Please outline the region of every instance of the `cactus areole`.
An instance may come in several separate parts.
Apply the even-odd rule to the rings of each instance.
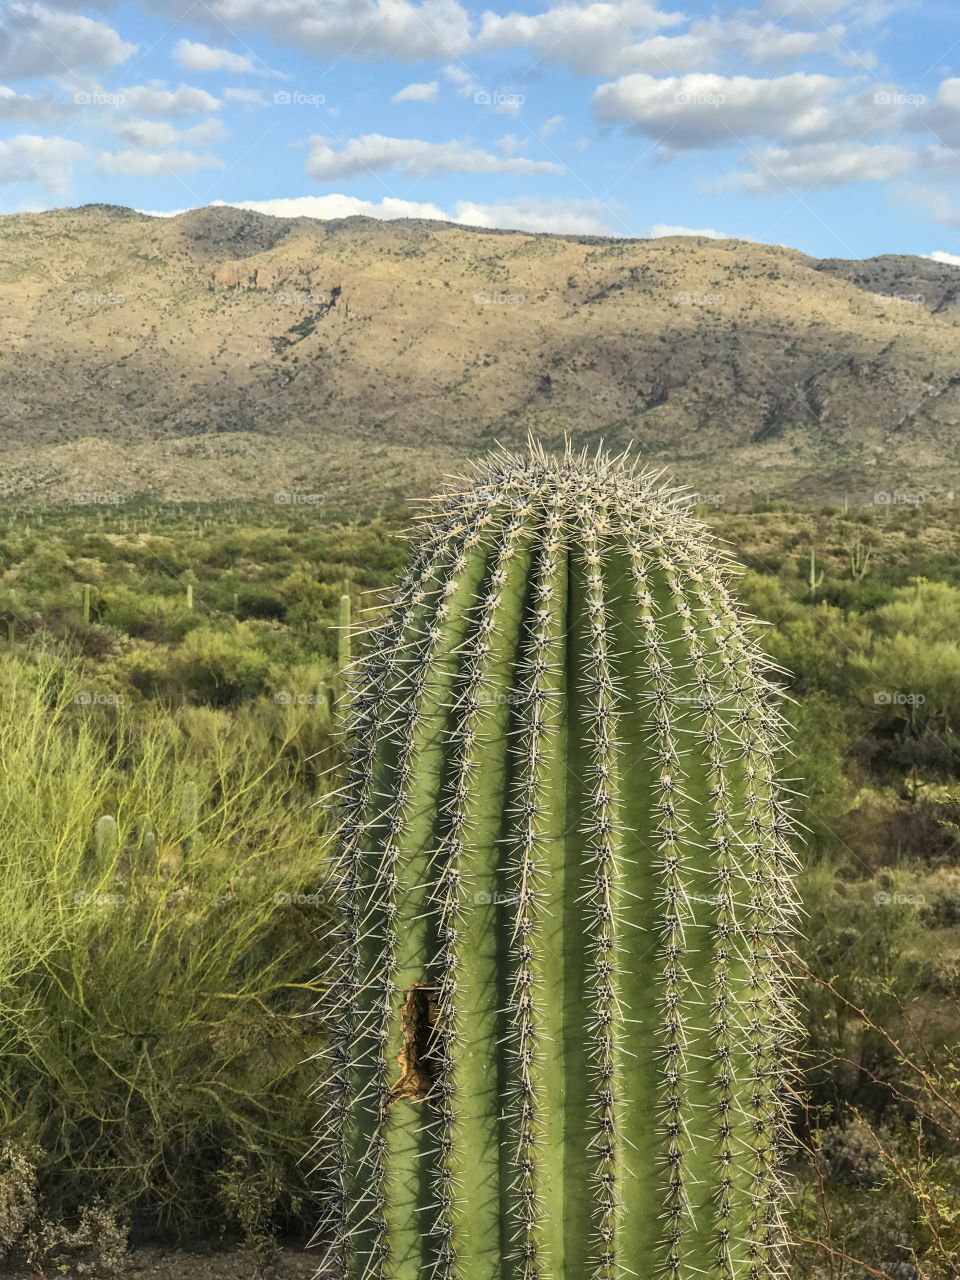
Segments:
[[[622,460],[571,454],[551,459],[534,446],[523,458],[498,453],[430,507],[412,564],[358,667],[339,854],[340,942],[329,1011],[336,1034],[320,1093],[328,1103],[317,1145],[330,1204],[317,1236],[329,1245],[333,1275],[351,1280],[655,1280],[758,1280],[779,1273],[783,1260],[779,1155],[784,1143],[793,1011],[783,960],[794,910],[790,824],[775,781],[781,726],[768,667],[731,598],[726,557],[688,513],[688,500]]]

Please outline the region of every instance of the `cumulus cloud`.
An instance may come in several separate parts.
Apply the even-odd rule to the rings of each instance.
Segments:
[[[722,184],[726,189],[736,189],[759,194],[778,194],[839,186],[854,182],[881,181],[902,175],[915,166],[918,155],[911,148],[895,143],[874,146],[841,142],[806,143],[793,147],[767,147],[754,155],[754,167],[751,172],[733,175]]]
[[[664,13],[647,0],[601,0],[584,4],[562,3],[535,14],[516,12],[500,15],[490,11],[484,13],[475,43],[477,48],[484,51],[523,47],[531,47],[539,51],[544,59],[564,63],[585,74],[614,74],[623,67],[622,56],[631,32],[655,33],[685,21],[683,13]]]
[[[555,163],[497,156],[457,141],[439,143],[371,134],[347,141],[340,149],[335,149],[329,139],[318,136],[311,137],[311,149],[306,166],[306,175],[318,181],[328,181],[388,170],[396,170],[410,177],[422,177],[434,174],[457,172],[484,173],[560,173],[564,168]]]
[[[0,75],[5,79],[23,79],[52,75],[61,76],[74,72],[106,69],[122,63],[138,50],[136,45],[125,42],[113,28],[85,16],[55,10],[38,3],[14,0],[0,8]]]
[[[677,35],[658,35],[637,43],[624,46],[606,66],[596,68],[602,75],[643,71],[658,74],[674,74],[712,68],[738,56],[758,66],[787,62],[816,53],[835,50],[845,34],[842,26],[822,27],[814,31],[788,31],[770,22],[757,24],[742,18],[727,19],[714,17],[693,24],[687,32]]]
[[[66,195],[71,188],[73,167],[84,154],[84,148],[76,142],[59,137],[46,137],[24,134],[0,141],[0,182],[14,186],[23,183],[37,183],[60,195]]]
[[[960,149],[960,78],[948,78],[940,84],[935,102],[931,104],[928,110],[915,113],[910,125],[916,130],[934,136],[944,147]]]
[[[935,223],[953,228],[960,228],[960,211],[954,208],[949,198],[941,191],[915,186],[901,191],[901,197],[923,208]]]
[[[594,94],[594,107],[599,120],[625,123],[638,132],[659,139],[671,148],[686,149],[726,145],[740,138],[759,136],[773,137],[801,131],[836,88],[836,81],[830,77],[799,72],[773,79],[699,74],[658,78],[640,72],[600,86]]]
[[[435,204],[387,197],[379,201],[371,201],[344,194],[332,193],[318,196],[306,196],[231,203],[215,201],[217,205],[229,203],[229,207],[241,208],[281,217],[308,217],[323,220],[332,220],[355,216],[367,216],[385,220],[412,218],[435,220],[451,220],[450,215]]]
[[[151,81],[146,84],[122,89],[122,105],[139,114],[153,115],[186,116],[211,112],[219,109],[221,104],[214,96],[202,89],[182,84],[175,89],[169,89],[164,81]]]
[[[213,154],[184,151],[172,151],[154,152],[136,149],[103,152],[98,161],[97,168],[102,173],[141,177],[157,176],[186,173],[209,169],[223,168],[223,162]]]
[[[455,0],[331,0],[320,5],[314,0],[208,0],[199,7],[189,0],[149,0],[153,8],[173,18],[189,13],[191,21],[207,24],[214,31],[253,29],[262,31],[276,44],[294,46],[310,56],[348,56],[355,59],[387,58],[396,61],[418,61],[424,59],[448,59],[463,51],[470,41],[469,17],[465,8]]]
[[[258,70],[249,57],[182,38],[174,47],[172,55],[176,63],[185,69],[198,72],[228,71],[241,74],[245,73],[254,74]]]
[[[7,86],[0,85],[0,122],[18,122],[51,123],[61,120],[72,113],[72,105],[56,99],[49,93],[33,96],[19,93]]]
[[[750,10],[692,21],[683,32],[671,30],[688,22],[681,12],[662,12],[653,5],[626,0],[603,0],[589,5],[560,4],[539,14],[484,14],[475,44],[481,50],[528,46],[538,50],[543,60],[563,63],[584,74],[619,75],[640,72],[671,74],[723,67],[735,57],[762,66],[826,51],[838,51],[846,31],[842,24],[827,25],[806,10],[807,21],[813,16],[812,30],[794,30]]]
[[[923,255],[936,262],[953,266],[960,267],[960,255],[950,253],[943,251],[935,251],[927,255]]]
[[[605,219],[606,210],[600,201],[581,199],[542,200],[523,197],[512,204],[486,204],[460,200],[451,213],[434,204],[387,198],[380,201],[370,201],[347,195],[330,193],[326,195],[234,202],[214,201],[212,204],[245,209],[280,217],[308,217],[331,220],[354,216],[367,216],[387,220],[411,218],[445,221],[485,228],[509,229],[566,234],[611,234]],[[175,216],[185,209],[166,212],[141,210],[151,216],[164,217]]]
[[[218,120],[207,121],[187,129],[178,130],[166,121],[124,120],[117,124],[116,131],[121,138],[144,149],[153,150],[171,149],[180,146],[210,146],[227,136],[227,131]]]
[[[438,94],[439,84],[436,80],[428,82],[418,82],[410,83],[393,95],[391,100],[395,103],[414,102],[432,102],[436,100]]]
[[[719,240],[738,238],[742,239],[745,237],[733,237],[723,232],[710,228],[695,229],[684,226],[665,224],[656,224],[650,227],[648,234],[649,238],[663,238],[679,236],[688,237],[698,237]]]
[[[269,106],[268,100],[260,90],[244,88],[228,87],[222,91],[224,100],[246,105],[259,106]]]
[[[471,226],[566,234],[596,235],[611,234],[608,221],[610,210],[600,200],[584,199],[566,199],[544,200],[532,198],[523,198],[514,202],[488,205],[464,201],[458,202],[455,221]]]

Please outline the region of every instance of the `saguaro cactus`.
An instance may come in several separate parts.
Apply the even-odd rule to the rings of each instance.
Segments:
[[[618,1277],[755,1280],[778,1271],[780,1253],[778,1150],[783,1141],[792,1008],[781,959],[793,909],[789,821],[774,780],[780,725],[762,659],[730,596],[726,561],[677,494],[618,459],[544,456],[536,447],[522,459],[499,453],[480,467],[474,483],[435,502],[416,556],[358,670],[340,845],[340,956],[327,1010],[336,1032],[321,1090],[330,1101],[316,1143],[330,1209],[317,1234],[330,1245],[336,1275],[355,1280],[613,1280]]]

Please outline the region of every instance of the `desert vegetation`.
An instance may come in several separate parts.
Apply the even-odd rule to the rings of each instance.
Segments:
[[[0,520],[0,841],[0,1022],[5,1053],[0,1057],[0,1246],[49,1273],[93,1255],[104,1275],[127,1240],[219,1238],[224,1226],[267,1264],[274,1238],[307,1236],[318,1217],[322,1189],[301,1157],[323,1100],[311,1098],[327,1028],[311,1011],[324,988],[332,796],[342,780],[340,681],[341,599],[347,594],[357,619],[407,558],[396,513],[348,524],[311,509],[126,503],[122,507],[8,509]],[[960,892],[957,727],[960,722],[960,512],[951,504],[893,502],[810,511],[773,504],[737,511],[712,502],[699,512],[747,566],[735,591],[764,623],[759,639],[772,663],[787,669],[792,759],[784,767],[803,832],[798,886],[802,903],[800,1100],[793,1115],[792,1197],[785,1206],[795,1280],[949,1280],[960,1269],[960,1090],[957,1073]]]

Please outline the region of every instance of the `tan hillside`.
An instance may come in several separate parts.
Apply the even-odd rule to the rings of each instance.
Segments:
[[[616,240],[480,231],[440,223],[290,220],[219,207],[162,219],[110,206],[0,217],[0,494],[57,500],[74,491],[152,492],[171,496],[268,498],[279,490],[315,491],[371,503],[431,486],[436,474],[498,439],[513,443],[532,429],[545,437],[627,444],[697,487],[730,495],[773,492],[798,496],[951,487],[960,471],[960,269],[913,257],[818,262],[796,251],[741,242],[697,239]]]

